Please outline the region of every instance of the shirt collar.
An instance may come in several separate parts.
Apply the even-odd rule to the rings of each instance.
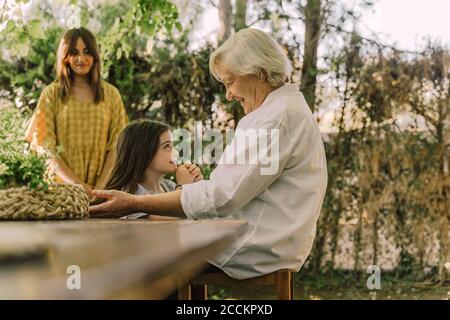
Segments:
[[[299,88],[297,84],[293,83],[288,83],[274,90],[268,94],[263,102],[260,107],[249,113],[246,116],[253,114],[259,110],[270,104],[275,100],[283,96],[285,96],[294,93],[299,93]]]
[[[293,83],[288,83],[274,90],[267,95],[266,99],[265,99],[260,107],[261,107],[272,102],[272,101],[278,97],[286,95],[286,94],[299,91],[298,86],[297,84]]]

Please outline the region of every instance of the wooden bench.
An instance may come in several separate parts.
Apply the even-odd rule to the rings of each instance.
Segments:
[[[182,287],[178,290],[178,300],[207,300],[207,285],[226,286],[238,286],[253,285],[272,286],[276,287],[277,297],[278,300],[293,300],[293,274],[291,270],[287,269],[282,269],[269,274],[254,278],[239,280],[232,278],[223,272],[211,273],[205,273],[199,274],[186,285]]]

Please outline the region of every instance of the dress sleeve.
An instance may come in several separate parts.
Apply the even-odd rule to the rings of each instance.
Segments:
[[[114,92],[113,97],[111,101],[112,105],[112,115],[111,120],[108,137],[108,142],[107,151],[115,149],[117,145],[118,138],[121,132],[125,127],[128,123],[128,119],[124,105],[120,94],[116,88],[112,91]]]
[[[26,140],[30,143],[32,148],[40,152],[49,152],[54,156],[56,156],[56,134],[55,121],[56,117],[55,112],[56,108],[55,103],[56,103],[55,99],[54,88],[47,86],[42,92],[38,101],[37,107],[33,115],[26,131]]]

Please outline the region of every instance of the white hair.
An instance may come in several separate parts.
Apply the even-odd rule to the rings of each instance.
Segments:
[[[260,30],[251,28],[241,30],[230,37],[218,48],[211,54],[209,61],[210,72],[217,80],[222,81],[218,72],[219,66],[223,66],[233,74],[237,76],[254,75],[261,79],[265,80],[273,86],[277,87],[283,85],[290,77],[292,70],[292,66],[284,50],[274,39],[264,32]]]

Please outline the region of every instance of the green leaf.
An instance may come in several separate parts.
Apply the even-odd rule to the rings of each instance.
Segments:
[[[21,57],[25,57],[28,55],[29,51],[30,48],[28,43],[17,43],[12,46],[12,50],[13,52]]]
[[[13,20],[8,20],[6,25],[5,32],[6,33],[8,33],[13,32],[16,27],[16,25]]]
[[[44,39],[46,38],[45,33],[42,27],[42,23],[41,20],[36,19],[32,19],[34,20],[31,20],[27,27],[30,36],[36,39]]]
[[[122,57],[122,48],[121,50],[120,46],[116,52],[116,58],[119,59]]]

